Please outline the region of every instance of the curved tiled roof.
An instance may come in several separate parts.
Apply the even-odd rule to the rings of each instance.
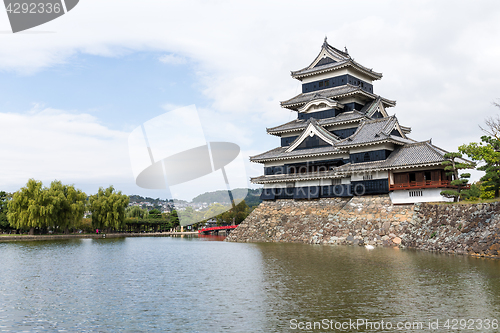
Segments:
[[[346,84],[346,85],[325,89],[306,93],[302,93],[286,101],[280,102],[281,106],[286,108],[295,109],[315,99],[320,98],[327,98],[331,99],[340,98],[352,95],[358,94],[374,100],[380,97],[364,90],[359,86],[354,86],[350,84]],[[385,104],[386,107],[396,106],[396,102],[381,97],[381,101]]]
[[[373,71],[373,70],[363,66],[351,59],[341,61],[329,63],[321,66],[310,68],[306,68],[296,71],[291,72],[292,77],[298,79],[308,76],[338,69],[349,66],[370,77],[375,80],[382,78],[382,73],[378,73]]]
[[[320,126],[329,126],[342,123],[348,122],[352,122],[361,120],[365,118],[360,111],[350,111],[339,114],[335,117],[317,120],[317,121]],[[307,126],[307,120],[302,120],[296,119],[282,125],[266,129],[269,134],[275,134],[289,131],[305,129]]]
[[[415,142],[395,149],[386,160],[357,163],[348,163],[336,168],[327,171],[304,174],[290,175],[284,174],[269,176],[261,176],[250,179],[252,182],[257,183],[280,182],[299,179],[308,180],[340,177],[347,176],[357,173],[371,171],[380,171],[439,165],[445,160],[444,155],[446,151],[433,145],[428,141],[422,142]],[[470,161],[463,159],[458,160],[463,163],[470,163]]]
[[[250,160],[254,162],[262,162],[270,160],[274,160],[294,158],[314,156],[322,155],[341,154],[348,152],[333,146],[327,146],[323,147],[308,149],[300,149],[289,152],[285,151],[290,147],[278,147],[264,153],[250,157]]]

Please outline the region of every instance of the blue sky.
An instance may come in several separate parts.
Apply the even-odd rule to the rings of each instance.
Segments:
[[[6,12],[0,11],[0,166],[0,190],[16,191],[31,178],[42,180],[47,186],[54,179],[73,184],[92,195],[101,186],[113,185],[125,193],[164,197],[169,193],[142,189],[135,185],[127,147],[128,136],[132,130],[150,119],[177,108],[194,104],[198,109],[207,141],[232,141],[241,147],[248,177],[262,173],[262,165],[248,163],[248,157],[276,147],[280,139],[266,134],[265,129],[291,120],[295,115],[279,106],[279,102],[300,93],[300,82],[290,78],[290,71],[306,67],[319,52],[325,35],[331,45],[341,49],[346,45],[352,57],[362,64],[384,74],[382,80],[374,82],[374,92],[397,102],[397,106],[388,110],[389,114],[396,114],[402,125],[413,127],[411,137],[418,140],[433,139],[434,144],[451,151],[461,144],[479,140],[482,133],[478,126],[484,118],[498,113],[491,103],[499,97],[500,75],[500,5],[495,1],[426,1],[412,2],[390,1],[319,1],[312,5],[302,1],[260,1],[244,2],[222,1],[84,0],[67,15],[23,33],[11,34]],[[187,193],[181,198],[190,199]]]

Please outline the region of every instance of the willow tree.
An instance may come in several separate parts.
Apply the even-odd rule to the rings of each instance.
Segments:
[[[99,228],[108,230],[113,229],[118,230],[124,227],[125,213],[125,209],[127,208],[129,201],[129,196],[121,194],[121,191],[116,192],[112,185],[106,189],[99,188],[98,193],[89,197],[90,211],[92,215],[92,224],[93,228]]]
[[[86,199],[86,194],[70,185],[64,185],[59,181],[52,181],[50,188],[43,187],[43,182],[30,179],[25,187],[16,192],[8,204],[8,210],[7,217],[12,228],[19,229],[30,229],[30,234],[33,234],[35,228],[50,228],[64,230],[68,232],[71,227],[82,219],[85,211]]]
[[[53,181],[48,191],[50,197],[51,197],[54,208],[54,215],[51,223],[53,227],[58,228],[65,231],[65,233],[69,233],[69,229],[79,222],[83,217],[85,212],[87,195],[85,193],[71,185],[64,185],[59,181]]]
[[[7,218],[8,206],[7,207],[9,196],[6,192],[2,191],[0,191],[0,229],[5,230],[6,230],[10,229],[10,225]]]
[[[41,181],[30,179],[25,187],[14,193],[12,199],[8,203],[8,210],[7,217],[12,228],[19,229],[30,229],[30,234],[34,234],[35,228],[44,228],[49,226],[51,221],[54,217],[54,206],[50,196],[48,194],[47,190],[43,188]]]
[[[147,209],[143,209],[138,206],[131,206],[133,207],[128,207],[125,212],[127,218],[138,218],[142,219],[144,218],[148,218],[149,213]]]

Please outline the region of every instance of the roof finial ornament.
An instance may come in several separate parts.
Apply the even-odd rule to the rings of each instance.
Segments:
[[[324,41],[324,45],[327,45],[327,36],[325,36]]]
[[[347,54],[349,54],[348,51],[347,47],[345,45],[345,51],[343,51]]]

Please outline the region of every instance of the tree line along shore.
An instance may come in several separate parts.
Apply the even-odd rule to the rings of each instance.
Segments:
[[[115,190],[113,186],[106,188],[100,188],[96,194],[89,196],[72,185],[66,185],[56,180],[47,187],[40,181],[29,179],[26,185],[13,194],[0,191],[0,233],[9,234],[48,235],[77,233],[81,234],[101,232],[112,233],[172,232],[180,229],[180,214],[184,225],[188,224],[191,230],[195,230],[204,225],[207,219],[211,217],[219,225],[241,223],[252,210],[244,200],[232,208],[222,204],[213,204],[204,211],[196,211],[189,207],[178,212],[174,209],[169,212],[162,212],[156,208],[150,210],[136,206],[129,206],[130,197],[119,191]]]

